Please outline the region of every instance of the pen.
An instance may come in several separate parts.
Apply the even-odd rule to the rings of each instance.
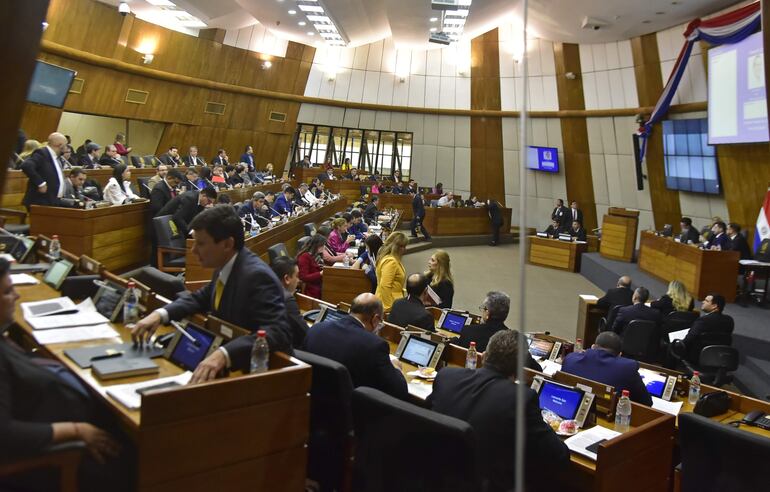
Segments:
[[[183,328],[181,324],[177,322],[172,320],[171,324],[187,338],[197,346],[199,346],[200,342],[191,335]]]
[[[90,359],[92,361],[96,361],[108,359],[113,358],[120,357],[125,353],[122,351],[115,351],[111,352],[100,355],[95,356]]]

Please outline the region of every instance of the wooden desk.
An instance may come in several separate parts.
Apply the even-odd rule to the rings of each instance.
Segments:
[[[430,235],[441,236],[474,235],[491,235],[491,226],[487,209],[483,208],[436,208],[430,207],[425,209],[426,214],[423,223]],[[502,208],[501,212],[504,222],[501,228],[502,232],[507,234],[511,229],[511,208]]]
[[[130,332],[122,326],[116,325],[121,338],[45,346],[42,350],[68,367],[117,418],[118,422],[133,442],[137,451],[137,491],[181,490],[198,491],[215,489],[222,490],[301,490],[304,486],[306,463],[306,445],[309,433],[311,367],[280,352],[271,356],[270,369],[267,373],[252,375],[233,374],[229,377],[203,384],[178,387],[144,395],[141,410],[129,410],[105,393],[111,385],[138,382],[182,373],[182,369],[163,359],[155,359],[161,374],[102,382],[92,376],[90,369],[81,369],[64,354],[64,349],[130,340]],[[39,300],[58,296],[57,292],[42,284],[17,287],[23,301]],[[24,336],[31,338],[31,328],[24,322],[17,304],[16,316]]]
[[[558,239],[544,238],[536,236],[528,236],[529,242],[529,250],[528,261],[530,264],[548,267],[573,272],[577,272],[580,270],[581,258],[582,253],[586,251],[588,245],[584,242],[571,242],[559,241]]]
[[[372,284],[368,276],[360,269],[354,269],[343,267],[332,267],[328,266],[323,268],[322,292],[321,299],[335,305],[341,302],[345,302],[350,303],[357,295],[367,292],[373,292]]]
[[[360,200],[362,195],[361,188],[364,187],[371,186],[371,181],[358,181],[347,179],[336,179],[334,180],[328,180],[324,182],[326,190],[330,191],[332,193],[339,194],[348,199],[350,203]]]
[[[295,253],[297,240],[305,235],[304,224],[311,222],[320,223],[336,213],[345,210],[348,202],[345,198],[327,204],[298,217],[294,217],[287,222],[276,226],[270,229],[263,229],[261,233],[246,239],[245,246],[264,260],[268,261],[267,249],[271,246],[283,242],[291,255]],[[187,239],[186,248],[186,258],[185,281],[188,282],[210,280],[213,273],[211,269],[203,268],[197,256],[192,253],[193,239]]]
[[[147,264],[150,255],[149,246],[149,238],[145,235],[150,216],[149,203],[145,202],[89,210],[32,205],[30,216],[30,234],[52,237],[56,233],[59,237],[63,248],[75,255],[85,254],[100,262],[109,270],[120,271]]]
[[[600,249],[600,254],[608,258],[629,262],[631,262],[634,256],[638,224],[639,211],[635,210],[628,210],[623,208],[611,207],[603,218],[602,229],[602,235]]]
[[[642,231],[641,238],[639,268],[655,277],[667,282],[674,280],[680,280],[692,295],[698,299],[702,299],[711,292],[717,292],[724,296],[728,302],[734,302],[736,295],[736,289],[739,266],[739,253],[735,251],[717,251],[703,250],[695,246],[679,243],[670,238],[660,237],[649,231]]]
[[[379,196],[378,208],[381,210],[392,208],[398,210],[402,213],[402,219],[410,221],[413,219],[412,204],[413,196],[407,194],[379,193],[378,198]]]
[[[259,191],[263,192],[271,191],[277,194],[282,190],[283,183],[279,182],[271,183],[261,184],[238,188],[234,188],[230,190],[224,190],[218,191],[218,194],[223,194],[227,195],[231,198],[232,203],[243,202],[250,200],[255,192]],[[293,186],[297,183],[291,182],[292,186]]]
[[[592,295],[579,295],[578,316],[576,332],[576,338],[582,339],[584,348],[589,348],[595,341],[598,334],[598,325],[601,318],[607,315],[606,309],[601,308],[596,305],[598,298]]]
[[[317,178],[321,174],[326,172],[323,166],[317,166],[315,167],[306,168],[304,167],[293,167],[292,172],[293,178],[297,180],[297,182],[302,183],[308,183],[312,181],[312,179]]]

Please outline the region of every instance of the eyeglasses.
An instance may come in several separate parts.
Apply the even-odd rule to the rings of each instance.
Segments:
[[[483,305],[479,305],[478,308],[481,311],[487,311],[488,309],[485,305],[481,304]]]

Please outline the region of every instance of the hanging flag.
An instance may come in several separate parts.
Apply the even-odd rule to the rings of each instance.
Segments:
[[[753,250],[757,252],[761,243],[764,239],[770,238],[770,189],[769,187],[759,214],[756,225]]]

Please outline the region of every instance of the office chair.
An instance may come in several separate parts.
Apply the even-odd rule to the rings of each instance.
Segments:
[[[615,305],[617,306],[612,306],[608,312],[606,317],[602,317],[599,322],[598,330],[600,333],[604,331],[608,331],[612,329],[612,325],[615,319],[620,308],[625,306],[619,305]]]
[[[282,256],[289,256],[288,251],[284,243],[281,242],[269,247],[268,250],[268,254],[270,265],[277,257]]]
[[[141,168],[144,167],[144,163],[141,157],[135,156],[130,156],[130,160],[132,165],[137,168]]]
[[[658,352],[660,336],[659,326],[656,322],[647,320],[632,320],[625,328],[622,335],[622,353],[626,357],[646,362],[656,362],[658,357]]]
[[[124,278],[134,278],[139,282],[147,286],[155,293],[172,300],[176,299],[181,292],[185,291],[185,287],[184,280],[180,277],[163,272],[153,267],[144,267],[120,275]]]
[[[308,223],[304,224],[304,232],[305,236],[311,236],[315,235],[317,231],[315,223]]]
[[[30,225],[26,223],[27,214],[25,211],[6,208],[0,208],[0,228],[3,228],[10,233],[16,235],[29,235]],[[18,220],[18,223],[11,223],[7,221],[10,219]]]
[[[437,413],[397,399],[373,388],[359,387],[353,391],[353,413],[356,441],[356,453],[353,478],[353,489],[362,492],[383,492],[387,491],[414,492],[474,491],[481,490],[476,436],[473,429],[467,422]],[[418,462],[405,461],[403,452],[408,449],[417,450]]]
[[[179,232],[171,219],[171,214],[152,218],[152,222],[157,242],[157,263],[159,271],[169,273],[184,272],[186,263],[185,255],[186,253],[186,240]]]
[[[344,365],[332,360],[296,349],[293,356],[313,367],[312,378],[310,412],[310,433],[308,451],[308,478],[319,483],[322,491],[343,490],[350,490],[350,482],[352,470],[353,448],[353,419],[351,408],[353,386],[349,373]]]
[[[156,160],[155,156],[151,155],[147,155],[142,157],[143,162],[144,160],[144,166],[142,167],[156,167]]]
[[[664,316],[661,333],[664,337],[670,333],[691,327],[694,321],[698,319],[699,315],[696,311],[674,311],[665,316]]]
[[[738,350],[730,346],[724,345],[710,345],[703,348],[700,353],[697,365],[684,359],[682,362],[686,370],[688,377],[693,375],[694,371],[698,371],[702,382],[713,386],[720,387],[725,384],[732,382],[734,376],[728,373],[737,370],[739,363],[739,354]]]
[[[766,465],[770,460],[770,439],[747,432],[693,413],[680,413],[678,419],[681,456],[681,492],[766,491],[770,478]]]
[[[311,236],[303,236],[297,240],[297,251],[299,251],[311,240]]]
[[[148,184],[149,178],[137,178],[137,182],[139,190],[140,197],[149,199],[150,197],[151,189]]]
[[[0,462],[0,482],[5,483],[7,479],[24,474],[30,474],[36,471],[53,468],[58,470],[58,490],[62,492],[75,492],[79,491],[78,480],[78,469],[83,454],[86,448],[82,441],[74,441],[51,446],[38,455],[14,460],[6,463]]]

